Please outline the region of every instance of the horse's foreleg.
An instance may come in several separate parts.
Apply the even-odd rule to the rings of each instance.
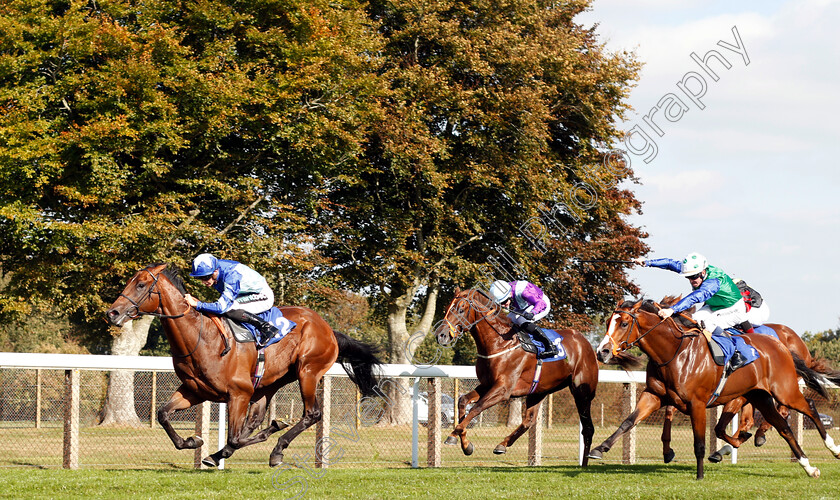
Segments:
[[[660,397],[645,391],[642,394],[637,404],[636,410],[627,417],[613,434],[589,453],[589,458],[596,459],[602,459],[604,454],[609,451],[621,435],[629,431],[655,411],[661,407],[662,402]]]
[[[740,429],[736,438],[735,434],[731,436],[726,433],[726,428],[738,412],[741,411],[743,406],[746,402],[745,398],[741,397],[729,401],[724,407],[721,416],[716,424],[714,431],[717,438],[726,442],[731,447],[738,448],[752,435]],[[708,458],[711,462],[716,463],[721,462],[724,455],[731,454],[731,448],[724,447],[719,450],[714,451]],[[751,414],[751,405],[748,409]],[[747,423],[749,425],[750,418]]]
[[[666,464],[671,462],[675,456],[675,453],[671,447],[670,444],[672,440],[672,423],[676,408],[670,405],[665,407],[665,413],[663,423],[663,428],[661,438],[663,449],[663,460]]]
[[[694,400],[690,407],[690,414],[694,440],[694,450],[697,466],[696,475],[696,479],[700,480],[704,478],[705,433],[706,423],[706,407],[704,403],[699,400]]]
[[[228,458],[238,449],[244,446],[243,441],[254,429],[249,430],[247,425],[249,409],[250,394],[244,393],[239,393],[234,395],[232,394],[227,405],[228,411],[228,435],[226,444],[223,448],[203,459],[202,463],[209,467],[219,466],[220,460]]]
[[[196,449],[203,445],[204,441],[200,436],[194,436],[184,439],[176,432],[170,422],[171,417],[174,412],[186,409],[203,402],[203,400],[191,392],[182,384],[172,395],[166,404],[159,409],[157,413],[158,422],[168,435],[176,448],[177,449]]]
[[[458,402],[458,416],[456,420],[453,424],[453,430],[444,442],[447,445],[453,445],[457,444],[459,437],[455,434],[454,429],[464,418],[466,413],[466,408],[469,404],[473,403],[479,399],[481,386],[459,397]]]
[[[524,417],[521,424],[509,435],[499,443],[493,451],[494,454],[504,454],[509,446],[513,445],[515,441],[533,425],[540,402],[544,399],[547,394],[531,394],[526,397],[526,409]]]
[[[466,429],[470,422],[484,410],[497,404],[508,397],[506,390],[506,384],[497,382],[497,385],[492,386],[489,390],[478,398],[474,405],[454,429],[452,435],[460,437],[462,450],[465,455],[471,455],[475,448],[466,436]]]
[[[279,438],[277,443],[270,455],[269,464],[272,467],[282,464],[284,451],[291,441],[306,429],[321,420],[322,414],[316,395],[316,391],[318,382],[321,378],[326,369],[322,372],[314,375],[305,375],[299,374],[298,379],[304,408],[302,418]]]

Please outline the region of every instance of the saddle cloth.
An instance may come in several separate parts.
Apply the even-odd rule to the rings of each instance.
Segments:
[[[567,355],[566,351],[563,345],[562,346],[563,337],[553,330],[541,328],[541,330],[556,347],[557,345],[558,355],[554,356],[554,357],[542,359],[543,362],[559,361],[560,360],[566,359]],[[546,351],[544,344],[539,340],[534,339],[533,335],[527,334],[533,344],[537,349],[536,354],[539,355]],[[519,334],[526,335],[525,331]],[[523,348],[526,346],[523,342]]]
[[[279,332],[270,339],[265,340],[265,347],[282,340],[289,332],[293,330],[296,324],[283,316],[282,312],[277,307],[273,307],[267,311],[258,314],[261,318],[278,328]],[[225,318],[237,342],[255,342],[256,329],[253,325],[245,323],[238,323],[228,318]]]

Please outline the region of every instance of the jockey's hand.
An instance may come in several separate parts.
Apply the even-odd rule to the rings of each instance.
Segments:
[[[637,257],[637,258],[632,259],[633,262],[640,266],[644,267],[647,260],[641,257]]]
[[[673,309],[669,308],[665,308],[658,311],[658,314],[661,318],[666,319],[672,316],[674,313]]]
[[[525,319],[529,321],[533,320],[534,316],[534,314],[530,312],[526,312],[521,315],[525,318]]]
[[[184,298],[189,305],[194,308],[196,307],[199,301],[196,298],[189,294],[186,294]]]

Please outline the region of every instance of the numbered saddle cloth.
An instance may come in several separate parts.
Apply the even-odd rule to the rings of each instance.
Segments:
[[[567,354],[563,344],[562,346],[563,337],[553,330],[549,329],[541,328],[542,331],[548,338],[558,349],[558,355],[554,356],[554,357],[542,359],[543,362],[548,362],[562,360],[566,358]],[[540,355],[546,350],[542,341],[536,339],[531,335],[529,335],[533,344],[538,350],[538,355]]]
[[[296,326],[296,323],[284,317],[281,311],[277,307],[273,307],[267,311],[258,314],[259,317],[275,326],[280,332],[270,339],[266,339],[264,343],[266,347],[281,340]],[[227,319],[228,324],[238,342],[253,342],[255,339],[256,329],[253,325],[245,323],[240,323]]]

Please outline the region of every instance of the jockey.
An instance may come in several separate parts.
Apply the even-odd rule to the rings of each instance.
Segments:
[[[664,319],[672,315],[686,310],[696,304],[706,303],[692,315],[695,321],[702,322],[705,328],[717,335],[721,335],[723,329],[738,326],[748,320],[746,307],[741,292],[731,278],[719,268],[709,265],[704,257],[698,253],[690,253],[682,262],[666,258],[649,260],[638,258],[634,262],[647,267],[656,267],[679,273],[688,279],[693,291],[669,308],[661,309],[658,314]],[[753,333],[750,325],[748,333]]]
[[[198,311],[225,316],[239,322],[245,322],[254,326],[262,338],[255,339],[259,348],[280,331],[274,326],[257,315],[273,307],[274,295],[264,277],[252,269],[236,261],[219,259],[208,253],[202,253],[195,258],[189,275],[198,279],[206,286],[214,288],[222,294],[216,302],[201,302],[189,294],[185,296],[187,303]]]
[[[519,281],[509,282],[498,280],[492,283],[490,291],[491,298],[497,303],[511,312],[507,315],[512,322],[523,330],[542,342],[546,348],[541,358],[549,358],[555,356],[559,353],[558,349],[534,323],[548,315],[550,308],[550,302],[548,298],[539,287],[527,281]]]

